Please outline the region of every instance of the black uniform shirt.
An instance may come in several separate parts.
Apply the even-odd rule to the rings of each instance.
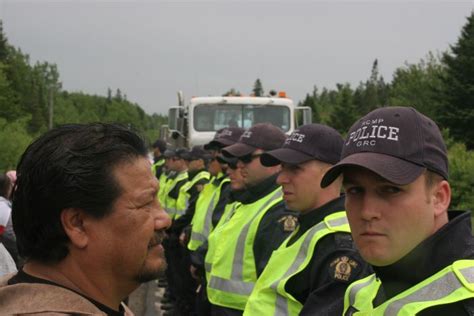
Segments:
[[[304,305],[300,315],[341,315],[343,310],[343,300],[345,291],[350,283],[373,273],[371,268],[360,256],[356,249],[350,234],[346,233],[335,233],[327,235],[318,241],[312,257],[306,268],[288,280],[285,289]],[[344,211],[344,197],[339,197],[314,210],[300,215],[299,220],[299,229],[287,244],[290,245],[297,241],[303,234],[320,222],[327,216],[337,212]],[[349,269],[339,272],[340,262],[345,262]]]
[[[374,305],[377,306],[405,290],[417,284],[433,275],[447,266],[451,265],[454,261],[464,259],[474,259],[474,238],[472,235],[472,231],[470,218],[471,212],[452,211],[448,213],[450,221],[433,235],[421,243],[407,255],[402,259],[391,265],[383,267],[374,267],[376,274],[382,282],[382,285],[375,300]],[[474,299],[469,299],[457,303],[428,308],[417,315],[474,315]]]

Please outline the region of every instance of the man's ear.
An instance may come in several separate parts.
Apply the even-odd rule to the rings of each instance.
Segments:
[[[64,230],[68,236],[71,242],[71,244],[78,248],[85,248],[88,243],[88,236],[84,227],[85,214],[83,210],[76,208],[67,208],[62,210],[61,215],[61,222]]]
[[[435,207],[435,215],[437,216],[441,215],[446,212],[449,207],[451,200],[451,189],[449,184],[447,180],[443,180],[439,182],[434,186],[433,197],[433,203]]]

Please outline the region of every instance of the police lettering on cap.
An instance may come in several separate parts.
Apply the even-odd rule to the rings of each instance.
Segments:
[[[303,163],[312,160],[317,160],[331,164],[335,164],[339,161],[341,154],[343,142],[342,136],[334,129],[328,126],[320,124],[308,124],[300,127],[291,134],[286,140],[281,148],[264,153],[260,158],[262,165],[267,166],[272,166],[284,163],[295,165]]]
[[[397,185],[403,185],[411,183],[416,179],[427,169],[441,175],[444,179],[448,179],[448,167],[447,150],[439,129],[434,121],[410,107],[385,107],[374,110],[355,123],[350,130],[343,146],[341,161],[330,169],[322,179],[321,186],[326,187],[336,179],[343,171],[344,167],[351,166],[357,166],[365,168],[377,174],[383,178]]]
[[[227,127],[229,128],[224,128],[217,131],[215,135],[213,140],[204,146],[204,149],[209,150],[215,148],[221,148],[232,145],[237,142],[245,130],[245,129],[237,127]]]
[[[238,157],[242,157],[250,154],[256,150],[261,149],[265,151],[273,150],[281,147],[287,137],[281,129],[269,123],[260,123],[253,126],[242,134],[237,143],[224,148],[222,151],[225,156]]]

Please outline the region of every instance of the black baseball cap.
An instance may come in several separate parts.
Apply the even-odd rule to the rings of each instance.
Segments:
[[[167,146],[166,142],[160,139],[159,139],[155,141],[152,146],[154,148],[158,148],[162,154],[165,150],[166,152]]]
[[[260,123],[253,126],[242,134],[236,143],[222,149],[222,151],[225,156],[242,157],[250,154],[258,149],[262,149],[265,151],[273,150],[281,147],[287,137],[281,129],[269,123]]]
[[[229,127],[223,128],[218,130],[215,135],[212,141],[204,145],[204,149],[209,150],[213,148],[221,148],[232,145],[237,142],[245,130],[245,129],[238,127]]]
[[[441,175],[444,179],[448,179],[448,165],[447,150],[439,129],[434,121],[410,107],[382,107],[371,112],[359,120],[352,126],[344,143],[340,162],[327,171],[321,182],[321,187],[326,187],[331,183],[342,173],[344,168],[348,166],[359,166],[367,169],[377,174],[383,178],[397,185],[404,185],[412,182],[416,179],[427,169]]]
[[[317,160],[334,165],[340,160],[343,143],[342,136],[334,129],[328,126],[320,124],[308,124],[300,127],[293,132],[286,140],[281,148],[264,153],[260,158],[262,165],[267,166],[272,166],[277,165],[283,162],[294,165],[300,164],[312,160]]]
[[[222,155],[218,155],[217,157],[216,155],[216,159],[219,163],[223,164],[234,165],[234,167],[237,163],[238,159],[235,157],[226,157]]]
[[[177,157],[186,160],[190,160],[190,154],[189,150],[188,150],[184,148],[179,148],[175,150],[175,157]]]
[[[166,149],[164,153],[163,154],[164,157],[167,158],[171,158],[175,156],[176,156],[176,154],[175,150],[171,149]]]
[[[186,160],[195,160],[202,159],[205,161],[207,161],[211,159],[211,157],[210,153],[205,150],[204,150],[202,146],[193,146],[191,150],[189,151],[188,156]]]

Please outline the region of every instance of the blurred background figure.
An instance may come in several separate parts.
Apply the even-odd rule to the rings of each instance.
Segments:
[[[12,182],[9,177],[5,174],[1,174],[0,177],[0,232],[4,232],[8,222],[11,215],[11,202]]]
[[[167,145],[165,141],[158,139],[153,144],[153,158],[152,171],[159,180],[162,173],[163,173],[163,169],[165,164],[165,160],[164,153],[167,149]]]
[[[13,234],[13,230],[11,226],[11,195],[14,181],[6,174],[1,174],[0,177],[0,276],[3,275],[14,272],[16,272],[16,264],[10,253],[4,245],[5,233],[7,229],[8,224],[10,223],[9,229]],[[16,248],[14,240],[13,239],[13,246],[15,246],[15,252]],[[10,174],[15,175],[14,180],[16,180],[16,174]],[[13,255],[17,255],[14,252]],[[11,241],[10,239],[7,241]]]

